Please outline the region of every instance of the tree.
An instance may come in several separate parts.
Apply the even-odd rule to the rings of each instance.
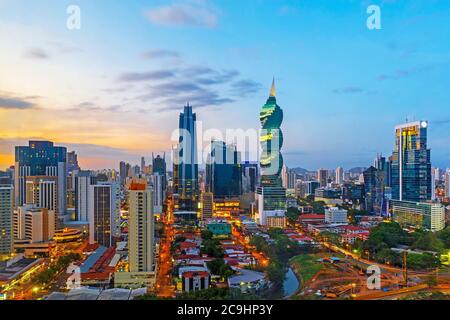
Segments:
[[[430,251],[439,252],[443,251],[445,246],[443,241],[435,234],[431,232],[427,231],[420,233],[417,239],[413,244],[413,249],[418,249]]]
[[[407,264],[409,268],[417,270],[430,269],[436,268],[439,264],[439,259],[435,256],[434,255],[429,253],[417,254],[409,253],[407,257]]]
[[[212,257],[219,258],[223,257],[224,253],[222,247],[221,249],[220,244],[217,240],[211,239],[212,240],[207,240],[203,242],[203,246],[201,250],[202,254],[207,254],[207,255]]]
[[[221,276],[221,277],[226,279],[234,273],[230,266],[226,264],[224,260],[222,258],[218,258],[211,261],[207,262],[207,266],[211,273],[215,275]]]
[[[440,231],[436,234],[438,238],[442,241],[445,247],[445,248],[450,249],[450,226],[449,226],[443,230]]]
[[[325,209],[326,203],[322,201],[314,201],[312,204],[313,209],[314,213],[319,214],[323,214],[325,213]]]
[[[267,269],[267,275],[269,280],[274,283],[275,286],[282,286],[285,279],[286,269],[287,268],[282,266],[280,262],[271,260],[271,261]]]
[[[206,229],[201,231],[201,236],[202,240],[210,240],[212,239],[214,234],[213,233],[212,231],[208,230],[207,231]]]
[[[291,207],[287,209],[286,216],[288,220],[291,224],[294,224],[297,220],[300,214],[299,210],[296,208]]]

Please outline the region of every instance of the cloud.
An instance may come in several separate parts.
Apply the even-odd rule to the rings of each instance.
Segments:
[[[240,75],[240,72],[236,70],[226,70],[221,72],[215,71],[207,77],[200,78],[196,79],[197,83],[204,84],[204,85],[223,84],[231,81]]]
[[[104,111],[108,112],[117,112],[121,110],[121,106],[119,105],[114,105],[106,107],[101,107],[92,102],[88,101],[86,101],[72,107],[68,109],[65,110],[71,112],[88,111],[93,112],[97,111],[104,112]]]
[[[48,53],[42,49],[38,48],[28,48],[25,53],[25,57],[32,59],[41,59],[39,60],[49,59],[50,57]]]
[[[218,19],[216,12],[210,9],[200,5],[176,4],[171,4],[173,5],[162,6],[148,10],[146,14],[147,19],[154,24],[165,26],[198,26],[210,28],[217,27]]]
[[[240,97],[245,97],[254,93],[255,93],[259,92],[262,88],[261,84],[255,81],[251,80],[239,80],[241,81],[234,82],[231,86],[231,90],[232,94],[233,94]]]
[[[142,56],[143,58],[148,59],[153,59],[172,58],[179,58],[180,56],[180,54],[178,52],[169,50],[160,49],[157,49],[153,50],[149,50],[143,53]]]
[[[123,82],[138,82],[152,80],[161,80],[171,78],[175,76],[175,74],[173,71],[165,70],[159,70],[157,71],[145,72],[139,73],[141,72],[132,72],[124,73],[119,76],[118,81]]]
[[[416,53],[417,52],[419,47],[417,43],[402,43],[395,41],[390,41],[387,45],[388,49],[393,51],[394,52],[400,53],[400,57],[403,58],[407,58]]]
[[[35,103],[30,102],[26,100],[31,100],[39,98],[35,96],[32,96],[24,98],[14,97],[4,96],[0,96],[0,109],[9,109],[24,110],[31,109],[35,107]]]
[[[234,102],[234,100],[230,98],[221,96],[218,91],[206,88],[193,81],[175,81],[146,87],[146,93],[138,96],[136,99],[142,102],[148,102],[150,101],[158,105],[163,105],[156,111],[161,112],[175,110],[179,110],[181,106],[188,102],[197,107],[219,106],[228,103]]]
[[[360,93],[364,92],[364,89],[358,87],[354,87],[350,86],[348,87],[338,88],[333,90],[333,93],[340,94],[351,94]]]
[[[379,81],[383,81],[391,79],[392,80],[404,78],[408,77],[417,73],[422,69],[416,68],[411,68],[409,69],[404,69],[398,70],[393,73],[389,74],[381,74],[377,76],[377,80]]]

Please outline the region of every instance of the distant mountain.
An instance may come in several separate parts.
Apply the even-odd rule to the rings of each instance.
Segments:
[[[290,169],[293,170],[296,174],[303,175],[307,173],[308,171],[309,173],[309,170],[299,167],[295,168]]]
[[[356,167],[354,168],[353,168],[349,170],[348,171],[352,174],[361,174],[366,170],[368,169],[365,167]]]

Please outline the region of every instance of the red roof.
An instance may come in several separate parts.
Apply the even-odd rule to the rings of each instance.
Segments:
[[[345,230],[348,231],[368,231],[368,229],[357,226],[348,225],[344,226],[340,227],[340,228]]]
[[[144,183],[132,182],[130,185],[129,190],[136,191],[145,191],[147,187],[148,186]]]
[[[191,248],[196,248],[197,246],[197,244],[192,242],[181,242],[180,245],[180,249],[184,249]]]
[[[182,277],[186,278],[201,277],[209,277],[209,273],[205,271],[189,271],[182,274]]]
[[[319,214],[303,214],[305,215],[301,215],[297,218],[300,220],[313,219],[325,219],[325,215]]]

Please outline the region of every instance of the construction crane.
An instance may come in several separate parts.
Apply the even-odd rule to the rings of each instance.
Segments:
[[[406,251],[404,251],[403,256],[403,278],[405,287],[408,287],[408,277],[407,262],[407,258],[408,252]]]

